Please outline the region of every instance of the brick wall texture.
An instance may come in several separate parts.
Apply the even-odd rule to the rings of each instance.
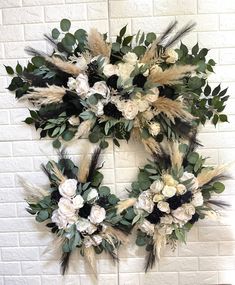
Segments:
[[[168,23],[177,18],[181,26],[189,20],[194,20],[198,23],[195,31],[185,38],[184,42],[191,46],[198,41],[201,47],[210,47],[209,55],[217,61],[216,73],[209,78],[214,86],[221,81],[223,87],[229,86],[230,99],[226,111],[229,116],[230,124],[223,124],[215,128],[208,124],[200,133],[200,138],[204,146],[200,151],[210,158],[209,162],[213,164],[231,161],[235,156],[235,0],[63,0],[0,0],[0,183],[0,285],[59,285],[63,284],[142,285],[231,284],[235,284],[235,182],[234,177],[226,181],[227,188],[221,197],[232,206],[222,213],[220,221],[203,221],[193,228],[188,237],[187,245],[180,245],[173,253],[168,247],[164,252],[162,259],[147,275],[143,273],[144,251],[134,245],[119,250],[120,264],[115,266],[105,255],[100,256],[98,263],[99,279],[95,280],[81,258],[73,257],[69,274],[62,278],[59,273],[59,267],[57,261],[58,255],[52,252],[48,246],[52,241],[51,235],[45,231],[43,226],[35,224],[34,219],[27,214],[24,209],[26,205],[23,198],[17,175],[21,175],[44,186],[48,182],[40,170],[40,163],[56,156],[49,140],[40,140],[36,131],[22,123],[28,111],[24,103],[15,101],[14,96],[5,90],[8,80],[3,65],[14,65],[18,62],[25,63],[28,57],[24,51],[24,46],[33,46],[47,51],[48,47],[43,39],[43,33],[49,32],[51,28],[58,25],[61,18],[69,18],[74,28],[85,28],[96,27],[102,32],[108,32],[111,39],[123,25],[128,24],[128,32],[135,33],[139,29],[161,33]],[[105,175],[105,184],[110,186],[121,198],[126,196],[125,190],[136,177],[138,166],[145,163],[147,155],[141,146],[123,142],[118,150],[110,141],[110,146],[104,155],[105,165],[103,171]],[[85,139],[69,146],[68,151],[77,161],[84,151],[87,142]],[[235,173],[235,167],[232,167],[231,174]]]

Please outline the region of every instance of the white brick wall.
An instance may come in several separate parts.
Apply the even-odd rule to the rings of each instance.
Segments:
[[[203,155],[210,156],[210,162],[214,164],[229,161],[235,157],[235,71],[235,0],[109,0],[71,0],[0,0],[0,153],[0,285],[63,285],[96,284],[145,285],[156,284],[160,285],[213,284],[235,284],[235,195],[233,178],[226,182],[227,189],[222,198],[234,205],[223,214],[220,222],[203,221],[188,234],[188,245],[180,245],[173,254],[170,249],[166,249],[160,262],[146,276],[143,272],[144,250],[133,244],[119,252],[120,264],[114,266],[107,256],[98,256],[99,280],[95,281],[89,270],[80,259],[76,262],[77,254],[73,258],[69,275],[62,278],[59,274],[59,267],[56,261],[57,254],[50,252],[47,246],[52,240],[51,234],[47,233],[42,225],[36,225],[33,219],[24,210],[25,205],[17,177],[17,172],[33,181],[43,184],[47,182],[38,165],[55,154],[48,139],[40,141],[35,131],[21,123],[27,111],[24,104],[15,102],[13,95],[5,91],[8,81],[2,64],[16,64],[17,60],[24,63],[27,57],[23,48],[28,45],[46,49],[42,34],[48,31],[64,17],[70,18],[76,27],[88,28],[94,26],[104,32],[108,31],[111,36],[115,35],[121,27],[128,23],[128,31],[135,33],[140,28],[146,31],[150,30],[160,33],[170,21],[177,19],[181,25],[190,20],[196,20],[198,24],[194,32],[184,40],[191,46],[198,40],[202,46],[211,48],[210,54],[217,60],[216,75],[211,76],[211,81],[215,84],[222,81],[224,87],[230,86],[231,98],[226,109],[231,123],[222,125],[216,129],[208,124],[199,136],[205,146],[202,150]],[[106,161],[104,170],[105,182],[123,198],[126,194],[124,190],[136,176],[139,165],[143,165],[146,155],[141,146],[123,142],[119,150],[111,144],[104,156]],[[68,151],[75,156],[75,161],[82,154],[86,141],[82,139],[78,144],[70,146]]]

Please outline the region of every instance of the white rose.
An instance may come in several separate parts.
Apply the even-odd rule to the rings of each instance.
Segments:
[[[128,120],[132,120],[137,116],[138,112],[138,106],[134,101],[128,100],[123,106],[123,110],[122,112],[124,117]]]
[[[81,74],[78,75],[76,79],[77,84],[76,88],[76,92],[82,97],[86,97],[90,89],[89,82],[88,84],[88,79],[87,75],[85,75],[81,73]]]
[[[98,94],[102,95],[103,98],[105,98],[109,97],[110,93],[110,90],[106,84],[105,81],[99,81],[94,84],[92,88],[90,88],[89,95],[90,97],[90,95],[98,93]]]
[[[80,195],[78,195],[74,197],[72,201],[75,209],[79,209],[83,207],[84,203],[84,200],[82,196]]]
[[[180,221],[184,222],[182,223],[187,223],[190,219],[191,221],[192,216],[195,212],[195,208],[191,205],[190,204],[186,204],[181,207],[176,208],[178,209],[172,211],[171,213],[173,216],[174,217]]]
[[[87,230],[91,225],[91,223],[89,222],[90,221],[84,218],[79,218],[76,224],[76,227],[79,232],[86,232]]]
[[[92,188],[89,193],[87,197],[87,201],[89,201],[97,198],[98,197],[98,193],[96,189],[94,188]]]
[[[76,79],[72,78],[74,77],[69,77],[67,84],[68,88],[71,90],[76,90],[77,86],[77,82]]]
[[[77,59],[76,64],[75,64],[81,71],[85,71],[87,68],[87,61],[83,55],[80,55]]]
[[[93,235],[92,237],[88,236],[85,237],[84,242],[84,246],[87,248],[92,246],[96,246],[100,244],[101,244],[102,240],[102,237],[99,235]]]
[[[158,135],[161,129],[160,124],[155,122],[153,122],[149,124],[148,129],[151,135],[154,136]]]
[[[67,179],[62,183],[60,184],[58,188],[59,192],[60,193],[62,197],[69,198],[71,198],[75,196],[77,188],[77,180],[73,179]]]
[[[58,227],[60,229],[65,229],[67,226],[67,220],[65,216],[59,214],[58,209],[53,211],[51,219],[53,223],[55,223]]]
[[[186,186],[182,184],[178,184],[176,187],[177,191],[178,194],[182,195],[187,192],[187,190]]]
[[[58,210],[59,214],[68,218],[70,218],[74,216],[75,216],[75,208],[71,200],[66,198],[60,198],[59,202],[58,203],[58,208],[59,206]]]
[[[142,117],[143,116],[145,120],[150,121],[152,120],[154,116],[153,112],[149,111],[146,111],[142,113]]]
[[[174,196],[176,193],[176,188],[173,186],[166,186],[168,185],[164,186],[162,193],[164,196],[169,198]]]
[[[159,201],[161,202],[158,202],[157,206],[160,211],[168,213],[170,212],[170,208],[168,203],[163,201]]]
[[[99,205],[96,205],[92,206],[90,214],[88,218],[93,224],[98,224],[100,223],[105,219],[106,213],[105,209],[99,206]]]
[[[158,233],[165,236],[166,235],[170,235],[173,231],[173,227],[169,225],[160,225],[158,228]]]
[[[199,185],[198,184],[197,178],[194,175],[194,174],[188,172],[184,172],[181,178],[180,179],[181,182],[184,182],[188,180],[191,180],[189,186],[190,184],[191,189],[194,190],[198,189]]]
[[[147,101],[143,100],[135,100],[138,106],[139,112],[143,112],[147,110],[149,107],[149,103]]]
[[[173,49],[168,49],[166,50],[164,55],[167,57],[166,60],[167,63],[175,63],[178,59],[178,53]]]
[[[134,66],[128,63],[119,63],[118,66],[118,73],[119,75],[124,81],[130,79],[131,72],[133,71],[134,67]]]
[[[102,102],[100,100],[95,106],[96,110],[95,114],[97,115],[95,116],[102,116],[104,113],[104,106]]]
[[[145,95],[145,99],[151,103],[155,102],[158,98],[159,96],[159,89],[156,87],[153,88],[149,90],[150,92],[150,93]]]
[[[74,126],[78,126],[80,123],[80,118],[77,116],[74,115],[70,117],[68,121],[70,125]]]
[[[193,197],[191,202],[194,207],[198,207],[203,205],[204,201],[203,197],[201,192],[196,192],[198,193],[193,194]]]
[[[160,201],[164,200],[164,196],[160,194],[155,194],[153,198],[153,202],[156,203]]]
[[[160,223],[165,224],[172,224],[173,223],[173,219],[171,215],[166,215],[160,218]]]
[[[164,187],[164,183],[160,180],[155,180],[150,186],[151,191],[155,193],[159,193],[163,188]]]
[[[154,205],[154,204],[152,200],[151,196],[148,191],[145,191],[141,193],[138,198],[137,202],[135,206],[137,209],[141,209],[149,213],[152,213]]]
[[[188,203],[186,204],[185,204],[182,206],[185,210],[186,213],[191,216],[195,214],[195,208],[192,204]]]
[[[143,232],[148,234],[146,235],[148,235],[152,236],[154,233],[154,225],[147,220],[145,218],[138,226],[138,228]]]
[[[129,63],[127,64],[135,65],[137,62],[138,58],[136,54],[132,52],[127,52],[129,53],[126,53],[123,57],[124,62]]]
[[[94,224],[90,223],[91,224],[87,227],[86,232],[86,233],[90,235],[94,233],[97,229],[97,228]]]
[[[116,74],[117,76],[118,74],[118,69],[117,65],[109,64],[108,64],[104,66],[103,70],[103,74],[107,77],[111,77],[111,76]]]

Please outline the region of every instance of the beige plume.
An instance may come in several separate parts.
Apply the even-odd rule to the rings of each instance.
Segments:
[[[66,179],[66,178],[61,171],[57,166],[55,162],[54,161],[50,161],[51,167],[52,165],[51,169],[53,173],[57,178],[58,179],[60,184],[64,182]]]
[[[94,123],[90,120],[86,120],[82,122],[78,127],[77,131],[74,136],[74,139],[77,139],[89,133],[90,130],[93,124]]]
[[[137,199],[135,198],[128,198],[130,199],[126,199],[118,202],[117,207],[116,205],[117,210],[117,214],[121,214],[122,212],[130,207],[131,207],[135,204]]]
[[[85,183],[87,180],[87,178],[89,174],[89,170],[90,160],[87,154],[86,153],[83,157],[82,162],[81,160],[80,165],[78,171],[77,178],[78,176],[78,181],[82,183]]]
[[[166,245],[166,236],[164,235],[159,234],[157,230],[155,230],[153,237],[154,248],[156,255],[159,261],[161,253],[161,248]]]
[[[147,152],[151,153],[149,154],[160,153],[161,151],[161,149],[158,142],[154,140],[154,138],[152,137],[150,137],[146,139],[142,139],[142,141]]]
[[[110,57],[111,49],[111,45],[105,42],[102,35],[99,33],[97,29],[93,28],[94,29],[91,29],[89,34],[88,37],[88,45],[93,56],[101,55],[105,57]]]
[[[110,226],[108,226],[102,235],[109,243],[113,245],[114,249],[115,248],[115,244],[113,244],[113,239],[117,240],[120,243],[124,244],[128,243],[128,238],[126,234],[125,234],[121,231]]]
[[[179,144],[180,143],[176,142],[169,141],[168,144],[168,148],[171,160],[172,166],[176,166],[179,169],[182,165],[183,159],[183,155],[180,151],[179,148]]]
[[[148,64],[149,63],[156,57],[156,51],[157,41],[155,40],[150,47],[148,47],[146,51],[140,61],[142,63]]]
[[[62,60],[61,58],[54,56],[52,57],[47,57],[45,58],[47,62],[49,62],[56,66],[56,67],[62,71],[72,75],[74,76],[78,76],[81,72],[81,70],[74,64],[70,62]]]
[[[95,253],[93,246],[89,246],[91,247],[86,247],[82,248],[84,249],[84,257],[87,263],[90,265],[93,272],[97,277],[97,267]]]

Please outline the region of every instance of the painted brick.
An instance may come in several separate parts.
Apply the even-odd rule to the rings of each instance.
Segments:
[[[108,15],[108,4],[105,2],[99,2],[97,3],[91,3],[87,4],[87,10],[88,20],[94,20],[103,19],[107,19]]]
[[[37,285],[41,285],[41,281],[39,276],[29,277],[26,276],[22,277],[16,276],[18,277],[10,277],[8,276],[4,278],[4,285],[30,285],[32,284]]]
[[[169,15],[192,14],[196,14],[197,10],[197,1],[195,0],[183,0],[179,1],[175,0],[172,0],[169,2],[162,0],[154,0],[154,15],[160,16],[163,15]]]
[[[42,22],[43,20],[43,7],[26,7],[24,8],[20,8],[4,9],[3,12],[3,23],[6,24],[18,24],[35,23]]]
[[[5,261],[16,261],[33,260],[31,261],[40,259],[39,258],[39,252],[37,248],[32,248],[34,247],[29,248],[23,247],[25,248],[17,248],[11,247],[13,248],[3,248],[2,251],[2,260]]]

